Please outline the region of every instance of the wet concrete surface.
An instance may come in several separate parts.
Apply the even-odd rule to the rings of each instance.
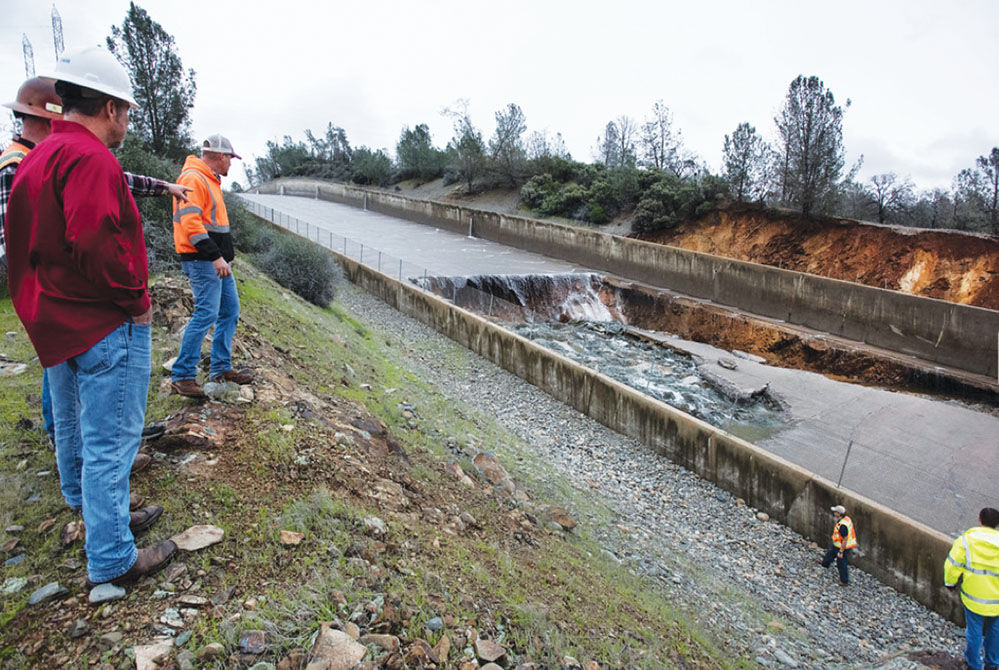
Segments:
[[[842,480],[842,486],[882,503],[933,528],[954,536],[976,524],[980,508],[996,505],[996,477],[999,472],[999,417],[969,409],[961,404],[836,381],[815,373],[769,366],[705,344],[648,332],[644,335],[702,359],[715,374],[744,389],[758,389],[765,386],[786,405],[789,418],[785,428],[755,444],[834,482]],[[721,360],[737,365],[734,369],[717,364]]]
[[[670,345],[698,356],[719,375],[741,387],[756,388],[766,384],[786,403],[789,420],[786,428],[755,443],[834,482],[842,479],[842,485],[938,530],[955,536],[975,523],[980,507],[997,505],[995,481],[999,475],[999,418],[956,403],[840,382],[818,374],[769,366],[747,359],[738,359],[734,370],[717,365],[719,358],[733,359],[732,354],[709,345],[666,336]],[[586,270],[565,262],[344,205],[298,197],[244,194],[244,197],[428,269],[429,273],[450,275],[559,273]]]
[[[243,193],[243,198],[272,208],[345,238],[352,240],[406,262],[409,276],[416,276],[416,268],[426,269],[430,275],[520,274],[543,274],[588,271],[571,263],[476,238],[471,238],[440,229],[345,205],[300,197]]]

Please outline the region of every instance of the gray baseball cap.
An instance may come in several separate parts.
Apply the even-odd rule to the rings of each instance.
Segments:
[[[231,155],[233,158],[242,159],[234,150],[231,142],[227,138],[220,134],[213,134],[206,139],[202,144],[202,153],[207,152],[211,152]]]

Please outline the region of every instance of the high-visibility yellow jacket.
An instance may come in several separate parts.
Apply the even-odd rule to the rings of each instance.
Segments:
[[[953,543],[944,567],[945,586],[954,587],[961,579],[961,594],[964,605],[971,611],[984,616],[999,616],[999,530],[984,526],[970,528]]]
[[[173,227],[175,248],[182,260],[202,260],[213,261],[222,256],[227,261],[233,260],[234,252],[227,213],[219,177],[198,157],[189,155],[176,182],[192,188],[187,194],[190,202],[185,203],[175,198],[173,202]]]
[[[854,525],[849,516],[842,516],[836,523],[832,535],[833,545],[841,549],[851,549],[857,546],[857,540]],[[846,526],[847,532],[845,537],[840,533],[840,526]]]

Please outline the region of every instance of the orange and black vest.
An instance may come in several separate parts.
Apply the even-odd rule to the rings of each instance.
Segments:
[[[15,139],[0,155],[0,170],[11,165],[18,165],[32,148]]]
[[[175,249],[182,261],[197,260],[212,261],[220,257],[232,262],[234,251],[227,213],[219,177],[198,157],[192,155],[187,157],[177,183],[192,188],[187,194],[190,202],[186,203],[173,198],[173,228]]]
[[[842,549],[851,549],[857,546],[857,540],[853,522],[847,515],[836,522],[832,535],[832,540],[835,547]],[[840,533],[840,526],[847,526],[847,534],[845,539]]]

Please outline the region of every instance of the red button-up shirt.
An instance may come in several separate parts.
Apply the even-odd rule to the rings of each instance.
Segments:
[[[99,139],[84,126],[71,122],[56,120],[52,122],[52,134],[25,157],[16,174],[5,221],[9,284],[14,308],[25,327],[43,366],[51,367],[85,351],[131,317],[144,314],[149,309],[147,256],[139,213],[117,159]]]

